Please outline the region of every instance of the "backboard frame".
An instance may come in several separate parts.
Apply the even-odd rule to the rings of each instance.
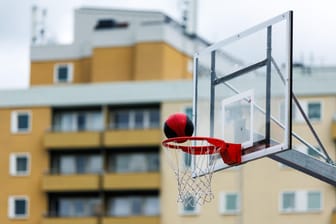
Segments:
[[[230,37],[220,42],[214,44],[194,54],[193,85],[194,85],[193,100],[193,120],[195,127],[195,136],[199,135],[198,119],[199,119],[198,109],[199,85],[199,60],[201,56],[208,55],[210,56],[210,89],[210,98],[209,103],[210,113],[208,114],[209,122],[209,137],[214,137],[214,126],[216,121],[214,115],[215,111],[215,94],[217,86],[224,84],[233,91],[236,91],[239,96],[245,95],[236,90],[235,88],[226,82],[255,70],[266,67],[266,104],[266,110],[260,108],[257,104],[251,103],[256,110],[261,110],[265,115],[266,120],[265,133],[265,144],[271,146],[258,150],[253,150],[249,153],[242,154],[242,163],[244,163],[287,150],[292,148],[292,143],[291,139],[292,131],[292,122],[291,118],[292,104],[292,69],[293,35],[293,11],[289,11],[284,13]],[[216,51],[233,42],[238,41],[254,33],[265,29],[267,30],[267,47],[266,58],[244,67],[226,75],[218,78],[216,74]],[[286,22],[286,47],[287,73],[286,77],[282,77],[282,81],[285,87],[285,116],[284,125],[270,114],[270,103],[271,99],[270,94],[270,75],[272,63],[272,53],[271,46],[272,38],[271,34],[273,25],[281,22]],[[284,138],[283,143],[273,146],[271,145],[270,126],[271,120],[272,121],[281,126],[284,130],[285,135]],[[224,163],[217,163],[215,169],[216,171],[231,167]]]

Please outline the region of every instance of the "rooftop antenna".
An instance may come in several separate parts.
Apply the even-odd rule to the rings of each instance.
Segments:
[[[198,4],[198,0],[181,0],[182,2],[182,25],[186,34],[190,36],[194,36],[196,35],[197,23],[197,14]]]
[[[47,9],[45,8],[41,8],[36,5],[33,5],[32,8],[32,14],[31,23],[32,21],[31,28],[31,44],[33,45],[44,44],[46,41],[46,25],[45,23],[47,15]]]

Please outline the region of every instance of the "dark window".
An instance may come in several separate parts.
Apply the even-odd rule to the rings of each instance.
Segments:
[[[60,82],[67,82],[69,78],[68,75],[69,74],[68,67],[66,66],[59,66],[57,70],[57,81]]]
[[[16,199],[15,202],[15,208],[14,213],[15,211],[15,216],[21,216],[26,215],[26,202],[27,204],[26,200],[22,199]]]
[[[29,158],[25,157],[21,156],[23,157],[17,157],[16,167],[16,171],[19,172],[26,172],[28,168],[27,169],[28,165],[28,159]]]
[[[27,114],[19,114],[18,117],[18,128],[19,132],[21,130],[27,130],[29,127],[29,115]]]

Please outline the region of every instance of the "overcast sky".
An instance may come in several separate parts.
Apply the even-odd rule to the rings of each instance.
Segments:
[[[216,0],[199,0],[197,34],[212,42],[219,41],[263,21],[289,10],[294,10],[294,61],[303,60],[308,63],[327,65],[336,65],[336,24],[336,0],[266,0],[236,0],[232,1]],[[24,88],[28,87],[30,63],[29,54],[31,18],[31,5],[35,4],[48,9],[47,23],[48,35],[60,43],[71,43],[73,36],[73,9],[83,6],[94,6],[116,8],[159,10],[178,20],[181,18],[181,0],[7,0],[0,2],[0,89]]]

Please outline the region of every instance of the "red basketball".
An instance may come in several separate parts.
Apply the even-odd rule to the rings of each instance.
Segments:
[[[171,115],[170,115],[164,124],[164,132],[167,138],[181,137],[188,136],[192,136],[194,130],[194,126],[192,122],[185,113],[176,113]]]

